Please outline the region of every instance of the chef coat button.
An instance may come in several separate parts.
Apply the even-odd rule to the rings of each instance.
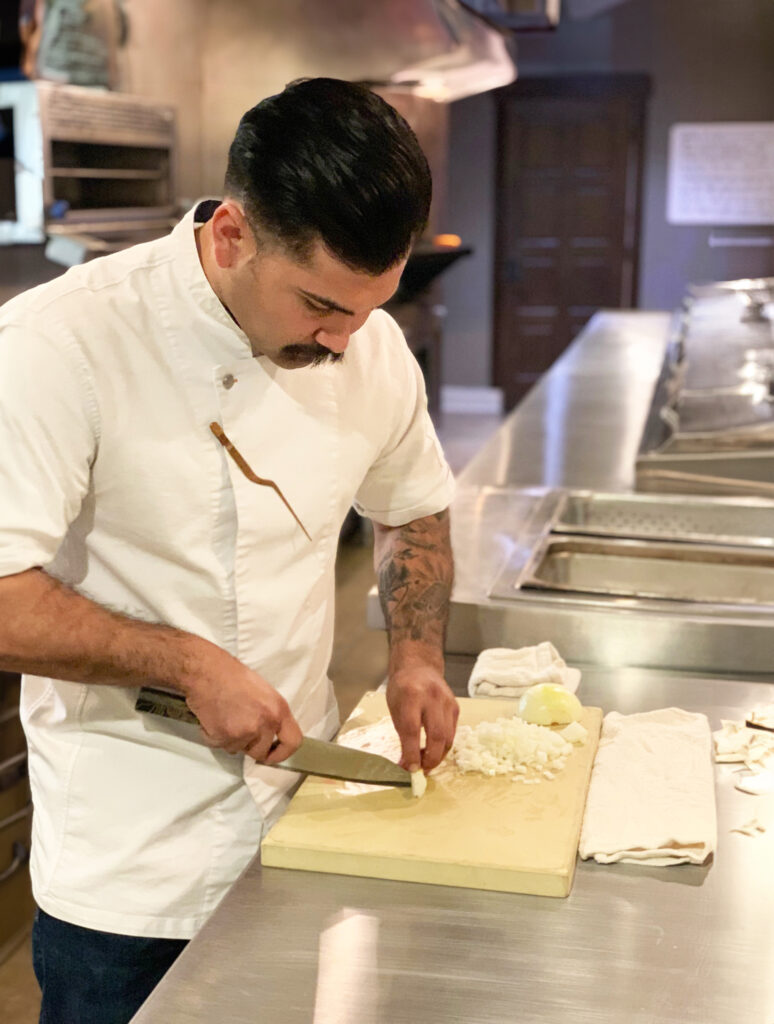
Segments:
[[[228,390],[233,386],[237,379],[230,373],[223,377],[221,382],[224,388]]]

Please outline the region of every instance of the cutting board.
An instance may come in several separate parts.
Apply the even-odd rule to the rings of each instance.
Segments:
[[[426,795],[415,799],[407,788],[376,787],[308,776],[262,844],[262,863],[268,866],[559,897],[570,894],[587,791],[603,715],[599,708],[584,708],[582,722],[589,734],[583,746],[574,746],[564,769],[552,779],[529,785],[504,777],[465,773],[446,763],[429,776]],[[517,702],[500,699],[459,699],[461,724],[471,725],[515,714]],[[340,736],[381,721],[389,714],[383,693],[367,693],[343,727]]]

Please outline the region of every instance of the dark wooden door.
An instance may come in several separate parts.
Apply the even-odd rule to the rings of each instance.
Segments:
[[[602,307],[633,307],[636,303],[642,156],[648,77],[640,75],[582,75],[520,80],[498,94],[499,147],[496,218],[494,383],[504,390],[508,409],[522,396],[563,351],[595,311]]]

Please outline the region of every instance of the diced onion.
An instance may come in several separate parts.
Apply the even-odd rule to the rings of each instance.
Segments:
[[[416,798],[422,797],[426,791],[427,785],[427,780],[424,771],[420,770],[411,772],[411,783],[412,795]]]
[[[586,728],[577,721],[573,721],[558,733],[572,744],[580,744],[584,743],[588,736]]]
[[[488,776],[510,774],[522,781],[539,781],[545,771],[560,771],[572,750],[572,745],[559,734],[545,727],[524,722],[521,718],[515,716],[482,723],[474,727],[464,725],[459,727],[451,755],[457,766],[464,772],[477,772]]]

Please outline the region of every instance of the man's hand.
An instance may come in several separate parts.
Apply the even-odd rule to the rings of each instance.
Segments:
[[[417,666],[398,670],[390,677],[387,688],[387,701],[394,724],[401,740],[402,750],[401,765],[409,770],[417,770],[421,767],[426,773],[436,767],[445,757],[453,743],[459,712],[458,704],[442,675],[433,666]],[[426,745],[424,750],[420,749],[420,727],[425,729]]]
[[[284,760],[298,748],[302,741],[303,735],[284,698],[262,677],[225,653],[219,651],[215,658],[209,659],[202,665],[202,674],[185,687],[186,702],[198,718],[207,744],[234,753],[244,752],[259,762],[270,764]],[[271,749],[276,738],[277,746]]]

